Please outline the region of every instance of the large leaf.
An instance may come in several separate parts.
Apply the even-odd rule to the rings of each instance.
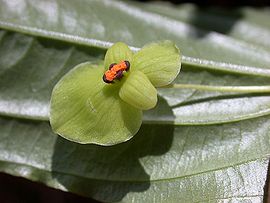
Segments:
[[[138,6],[142,7],[146,10],[154,12],[168,17],[174,19],[199,27],[202,31],[198,35],[199,38],[207,37],[209,30],[214,31],[225,34],[233,38],[250,43],[267,50],[270,51],[270,25],[269,21],[263,20],[269,17],[267,13],[263,13],[263,9],[257,10],[249,8],[244,8],[230,11],[230,15],[226,14],[225,12],[220,9],[215,8],[209,9],[200,9],[196,6],[191,4],[185,4],[177,7],[170,5],[164,7],[164,3],[156,3],[154,4],[135,4]]]
[[[269,117],[265,117],[231,124],[190,127],[166,125],[144,125],[134,139],[122,144],[110,147],[104,147],[93,145],[82,145],[70,142],[53,134],[48,123],[16,120],[2,117],[0,121],[1,128],[0,139],[0,169],[9,173],[44,182],[50,186],[92,197],[101,201],[144,202],[152,202],[154,198],[156,202],[217,202],[225,200],[237,201],[243,198],[252,202],[261,202],[270,151],[269,135],[270,127]]]
[[[21,34],[17,34],[10,32],[0,31],[1,37],[0,52],[4,57],[0,57],[0,114],[24,118],[48,120],[49,110],[49,104],[52,88],[63,75],[74,66],[79,63],[87,61],[96,62],[104,56],[104,51],[101,49],[95,49],[45,39],[29,37]],[[154,123],[196,124],[227,122],[234,121],[266,115],[270,113],[270,95],[247,95],[210,92],[205,92],[192,90],[160,89],[159,92],[160,97],[158,106],[153,110],[145,112],[144,121]],[[184,67],[184,68],[176,80],[179,83],[191,83],[215,85],[265,85],[269,84],[269,78],[264,78],[247,76],[231,75],[227,75],[204,71],[199,71]]]
[[[0,27],[33,35],[42,36],[76,43],[102,47],[107,47],[112,42],[123,41],[130,45],[140,47],[149,42],[158,40],[169,39],[176,42],[182,50],[183,55],[187,55],[189,57],[183,57],[183,62],[189,64],[199,64],[199,66],[218,69],[226,69],[235,72],[243,72],[253,74],[270,76],[269,64],[270,60],[270,53],[257,47],[236,39],[214,32],[210,32],[203,38],[197,37],[203,32],[199,29],[188,24],[153,13],[149,12],[137,7],[119,1],[99,0],[80,0],[79,3],[71,0],[51,1],[43,0],[38,2],[31,0],[23,0],[17,1],[1,0],[0,17]],[[231,64],[239,64],[240,66]]]
[[[138,134],[131,141],[111,147],[75,144],[53,134],[47,121],[50,96],[53,87],[66,72],[79,63],[87,61],[98,63],[103,59],[106,49],[112,42],[123,41],[134,47],[141,47],[150,41],[169,39],[176,42],[184,55],[183,60],[183,67],[175,82],[208,85],[269,85],[270,72],[269,67],[270,58],[268,33],[269,25],[267,11],[258,12],[251,9],[240,9],[241,20],[236,12],[226,13],[220,10],[204,11],[189,5],[177,8],[170,6],[153,6],[149,4],[133,4],[126,2],[104,0],[56,1],[39,1],[23,0],[17,1],[1,0],[0,15],[0,60],[0,115],[0,167],[0,171],[42,182],[49,186],[91,197],[103,201],[146,202],[262,202],[270,154],[270,143],[269,94],[243,94],[199,91],[194,90],[158,89],[159,99],[157,108],[144,112],[144,122]],[[249,34],[264,34],[260,39],[250,36],[241,36],[241,26],[254,29]],[[217,25],[235,24],[229,30],[221,30]],[[206,23],[210,16],[213,23],[210,25]],[[189,19],[197,17],[201,20],[196,22]]]

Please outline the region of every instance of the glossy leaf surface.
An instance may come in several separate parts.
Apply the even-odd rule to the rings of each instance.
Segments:
[[[82,145],[70,142],[53,134],[47,122],[40,122],[24,121],[13,119],[1,118],[0,169],[5,172],[43,182],[53,187],[92,197],[101,201],[141,202],[143,200],[150,203],[154,198],[158,202],[187,202],[209,201],[213,202],[227,200],[236,201],[244,199],[253,202],[262,202],[263,190],[266,176],[270,146],[269,141],[269,117],[229,124],[206,126],[199,126],[143,125],[138,134],[131,140],[125,143],[110,147],[105,147],[93,145]]]
[[[103,50],[54,41],[54,40],[49,41],[41,38],[34,38],[20,34],[9,32],[1,31],[1,36],[0,52],[5,57],[0,57],[0,111],[2,115],[5,115],[38,120],[48,120],[49,114],[49,105],[52,89],[62,76],[76,65],[83,62],[90,61],[93,63],[100,63],[105,54]],[[189,90],[159,89],[158,92],[160,96],[158,106],[154,109],[150,111],[146,111],[144,117],[144,122],[159,123],[192,124],[203,124],[221,122],[228,122],[261,116],[269,114],[270,96],[253,94],[247,95]],[[269,85],[269,78],[216,73],[212,71],[200,71],[184,65],[180,75],[176,78],[175,82],[180,83],[187,83],[215,85]],[[228,106],[227,109],[219,108],[224,105]],[[228,111],[230,116],[226,116]],[[234,108],[228,108],[232,106],[233,104]]]
[[[269,66],[270,58],[270,53],[254,45],[211,31],[205,33],[200,29],[189,24],[154,13],[128,3],[119,1],[101,0],[94,0],[92,1],[82,0],[78,3],[73,1],[48,1],[44,0],[39,2],[39,4],[32,0],[22,0],[14,2],[6,0],[2,0],[0,15],[0,27],[33,35],[47,37],[82,44],[98,47],[106,47],[110,46],[112,42],[122,41],[132,46],[141,47],[145,44],[154,41],[168,39],[175,41],[180,48],[187,57],[183,57],[183,62],[213,69],[228,69],[233,72],[242,72],[270,76]]]

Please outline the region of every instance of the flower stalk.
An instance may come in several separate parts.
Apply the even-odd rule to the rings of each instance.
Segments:
[[[184,89],[192,89],[206,91],[210,91],[227,92],[246,93],[270,93],[270,86],[215,86],[207,85],[189,84],[169,84],[169,85],[161,87],[159,88],[165,88]]]

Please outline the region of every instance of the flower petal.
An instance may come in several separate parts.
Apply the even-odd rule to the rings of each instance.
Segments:
[[[129,76],[123,84],[119,92],[119,96],[126,102],[137,108],[144,110],[147,110],[152,108],[156,106],[157,100],[157,91],[156,89],[149,80],[145,74],[140,71],[134,71],[130,73],[129,72]]]
[[[179,72],[181,67],[181,58],[179,50],[173,42],[169,41],[166,41],[158,43],[154,43],[147,45],[134,55],[132,60],[131,65],[135,70],[139,70],[146,74],[149,79],[155,87],[165,86],[170,83],[175,79]]]
[[[132,58],[133,53],[132,52],[126,44],[122,42],[117,42],[107,50],[104,61],[105,70],[108,70],[109,66],[113,63],[118,63],[125,60],[128,61],[130,61]]]
[[[51,101],[50,118],[50,122],[54,132],[55,132],[67,139],[81,143],[93,143],[103,145],[111,145],[123,142],[129,140],[132,136],[136,134],[140,127],[142,120],[142,111],[131,106],[120,99],[118,95],[119,90],[119,86],[106,84],[102,81],[103,67],[98,67],[88,63],[84,63],[77,66],[60,80],[53,90]]]

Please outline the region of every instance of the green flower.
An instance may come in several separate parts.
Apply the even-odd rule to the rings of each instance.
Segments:
[[[110,47],[105,56],[104,65],[94,65],[87,62],[78,65],[64,76],[56,85],[53,90],[51,100],[50,121],[53,131],[58,134],[69,140],[80,143],[93,143],[101,145],[112,145],[126,141],[132,138],[138,131],[142,122],[142,110],[147,110],[155,107],[157,100],[157,91],[155,87],[165,86],[172,82],[178,74],[180,70],[181,62],[180,54],[178,48],[171,41],[166,41],[159,43],[154,43],[147,45],[134,54],[125,43],[119,42]],[[125,68],[117,72],[116,69],[121,67]]]

